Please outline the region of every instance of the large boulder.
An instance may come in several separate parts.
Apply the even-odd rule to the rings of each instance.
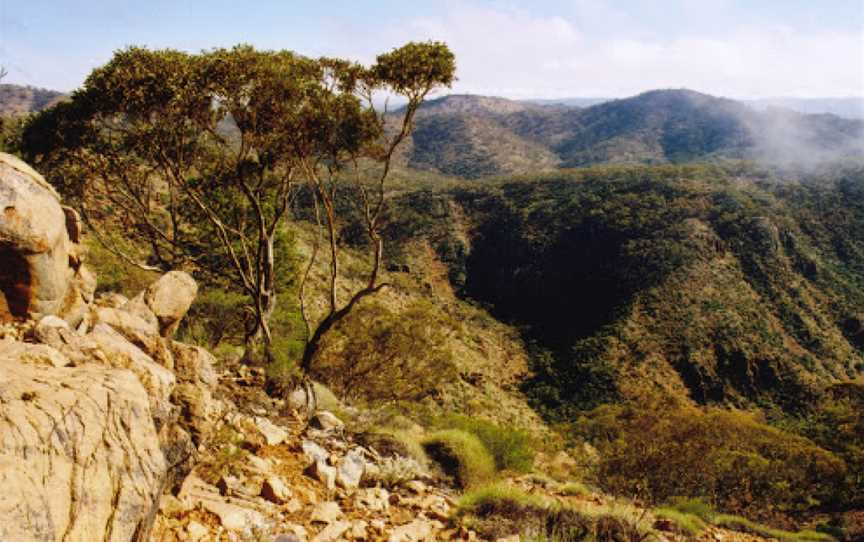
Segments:
[[[197,294],[198,285],[191,276],[181,271],[171,271],[161,277],[143,292],[143,298],[146,304],[155,315],[158,320],[160,332],[163,337],[172,337],[180,322],[192,304]]]
[[[80,221],[75,211],[63,207],[55,190],[38,173],[14,156],[0,153],[0,321],[59,314],[75,326],[83,317],[95,289],[95,278],[82,266],[79,247],[70,237],[70,230],[76,240],[80,231]]]
[[[32,362],[44,358],[63,359],[59,351],[48,356],[46,346],[0,343],[0,488],[0,540],[31,541],[71,540],[76,541],[97,540],[126,541],[145,538],[151,514],[160,495],[167,467],[153,420],[148,394],[132,371],[93,364],[70,367],[56,367],[53,363]]]

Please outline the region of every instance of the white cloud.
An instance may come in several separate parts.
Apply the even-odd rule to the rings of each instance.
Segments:
[[[721,34],[702,35],[682,29],[675,36],[646,38],[605,37],[591,29],[592,12],[600,22],[623,21],[626,15],[612,10],[593,0],[579,0],[574,19],[533,14],[520,9],[479,7],[465,2],[450,2],[443,16],[416,19],[372,41],[387,41],[389,46],[411,39],[439,39],[447,42],[457,55],[459,81],[453,91],[522,97],[623,96],[654,88],[685,87],[720,95],[739,97],[799,96],[864,96],[864,36],[860,33],[800,33],[784,26],[731,28]]]

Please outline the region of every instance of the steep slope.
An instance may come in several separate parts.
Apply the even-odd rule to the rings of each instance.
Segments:
[[[650,91],[631,98],[610,101],[584,108],[561,105],[547,105],[476,96],[451,96],[431,101],[420,109],[416,130],[404,152],[403,163],[410,167],[469,178],[605,163],[672,163],[724,159],[752,159],[770,164],[811,167],[850,159],[859,160],[864,152],[864,121],[841,118],[830,114],[806,115],[783,109],[755,110],[742,103],[681,89]]]
[[[497,317],[525,326],[527,339],[537,344],[538,378],[529,386],[544,406],[564,412],[616,397],[637,397],[653,389],[688,397],[700,403],[775,404],[795,410],[821,385],[858,376],[864,369],[860,321],[864,306],[864,246],[861,172],[818,184],[784,184],[757,170],[662,166],[650,168],[595,168],[411,196],[404,204],[415,208],[456,206],[469,223],[467,239],[460,241],[445,225],[425,223],[416,232],[435,242],[440,257],[450,265],[450,278],[464,294],[490,306]]]
[[[400,163],[410,168],[433,171],[447,175],[469,178],[506,174],[524,171],[539,171],[552,169],[558,165],[559,159],[551,150],[533,141],[528,140],[513,132],[505,123],[510,115],[526,113],[545,113],[561,109],[546,107],[497,98],[459,95],[452,95],[425,104],[417,114],[415,129],[410,139],[399,151]]]

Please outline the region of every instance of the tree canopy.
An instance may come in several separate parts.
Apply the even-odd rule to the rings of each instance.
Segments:
[[[193,54],[174,50],[151,50],[134,46],[116,53],[109,63],[93,71],[73,97],[30,120],[23,136],[23,150],[78,207],[100,241],[119,256],[142,267],[156,269],[187,268],[210,280],[229,284],[248,295],[256,317],[250,335],[270,341],[268,322],[276,302],[279,238],[300,192],[307,190],[316,206],[325,210],[318,224],[329,232],[331,267],[331,303],[323,331],[307,320],[310,336],[322,336],[341,315],[335,290],[338,276],[335,199],[339,193],[356,200],[364,210],[366,229],[374,248],[374,265],[362,297],[376,290],[382,253],[379,233],[385,186],[395,148],[411,131],[415,110],[429,93],[454,81],[454,55],[442,42],[411,43],[378,56],[375,64],[367,67],[341,58],[307,58],[289,51],[261,51],[245,45]],[[385,127],[385,116],[374,108],[373,96],[380,91],[407,98],[400,126],[395,130]],[[349,178],[357,179],[348,190],[335,190]],[[370,184],[369,168],[377,172]]]

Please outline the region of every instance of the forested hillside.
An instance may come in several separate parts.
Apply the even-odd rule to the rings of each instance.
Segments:
[[[11,84],[0,84],[0,116],[11,116],[37,112],[41,111],[63,99],[67,95],[56,91],[28,86],[15,85]]]
[[[744,158],[789,167],[815,167],[861,157],[864,150],[864,121],[847,119],[831,115],[807,115],[780,109],[759,112],[739,102],[684,90],[656,90],[625,99],[614,100],[584,108],[560,105],[542,105],[471,96],[448,96],[425,105],[418,117],[418,127],[405,151],[404,162],[409,166],[469,178],[605,163],[655,164]]]

